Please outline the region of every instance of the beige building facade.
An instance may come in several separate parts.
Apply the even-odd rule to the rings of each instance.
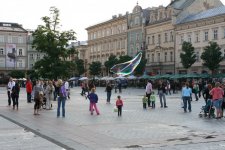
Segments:
[[[172,9],[170,8],[166,8],[162,6],[161,6],[157,8],[156,8],[150,12],[150,21],[148,25],[145,29],[146,29],[146,51],[145,56],[147,60],[146,69],[147,72],[152,75],[157,74],[173,73],[174,71],[174,51],[175,53],[174,44],[174,27],[172,24]]]
[[[113,16],[112,19],[102,23],[97,24],[93,26],[86,28],[88,35],[88,42],[87,40],[88,45],[87,50],[88,48],[88,52],[86,56],[87,60],[87,63],[90,64],[97,61],[101,62],[103,68],[102,75],[106,75],[107,74],[104,70],[104,65],[105,61],[107,61],[110,55],[116,55],[117,57],[128,54],[127,53],[127,17],[120,14],[121,15],[115,16]]]
[[[204,50],[204,47],[208,46],[210,41],[215,42],[217,42],[221,48],[221,53],[222,51],[223,56],[225,56],[225,6],[221,6],[216,8],[207,10],[202,12],[182,21],[181,23],[176,25],[176,49],[177,47],[176,53],[177,57],[176,58],[176,69],[178,73],[194,72],[199,73],[205,72],[209,72],[209,70],[202,65],[203,62],[200,57]],[[194,48],[195,48],[195,52],[196,56],[197,56],[196,61],[189,70],[187,70],[183,69],[180,58],[179,56],[180,56],[183,41],[191,42]],[[225,72],[225,61],[224,61],[220,64],[221,66],[218,72]]]
[[[181,63],[180,56],[182,44],[181,40],[182,41],[188,41],[192,42],[196,52],[197,58],[197,62],[193,66],[191,72],[199,72],[202,68],[202,63],[200,57],[203,48],[209,42],[199,42],[203,35],[204,30],[209,30],[213,32],[222,32],[222,24],[220,25],[205,23],[204,28],[203,26],[197,29],[197,24],[201,24],[199,19],[195,21],[195,23],[188,21],[185,25],[183,22],[200,15],[204,15],[206,20],[211,20],[212,18],[207,15],[212,13],[211,9],[215,8],[215,10],[223,5],[220,0],[213,0],[215,1],[207,0],[174,0],[166,7],[160,6],[156,8],[150,12],[150,20],[148,26],[146,26],[146,46],[147,44],[146,53],[146,57],[147,61],[146,70],[149,74],[168,74],[189,72],[190,71],[185,71]],[[218,43],[223,43],[222,39],[218,39]],[[197,42],[193,42],[194,39],[199,41]],[[214,31],[217,27],[219,30]]]

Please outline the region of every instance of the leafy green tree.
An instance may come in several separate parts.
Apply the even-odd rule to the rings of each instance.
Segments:
[[[81,59],[77,59],[75,60],[76,66],[77,70],[76,68],[77,72],[78,77],[79,76],[85,73],[84,62],[85,61]]]
[[[19,79],[17,78],[24,78],[25,76],[25,72],[24,71],[14,70],[15,71],[11,71],[9,74],[11,77]]]
[[[125,56],[120,56],[118,61],[117,64],[126,62],[131,60],[133,58],[127,55],[123,55]]]
[[[220,51],[221,49],[217,43],[215,42],[210,42],[209,45],[204,48],[204,52],[202,53],[201,58],[203,61],[203,66],[207,67],[208,69],[212,71],[212,73],[220,67],[220,62],[223,61],[222,52]]]
[[[74,47],[68,47],[69,45],[69,41],[74,40],[76,40],[75,33],[73,30],[65,31],[60,31],[60,26],[59,11],[56,7],[51,7],[50,10],[51,15],[49,18],[48,16],[42,17],[42,21],[44,22],[44,25],[39,25],[38,27],[33,34],[33,40],[34,38],[32,45],[38,52],[41,52],[46,54],[43,59],[39,60],[34,66],[34,70],[36,70],[41,77],[52,78],[65,77],[69,77],[71,74],[71,70],[76,68],[75,67],[75,62],[73,62],[67,61],[67,58],[72,55],[77,53]]]
[[[111,67],[112,68],[118,61],[117,57],[114,55],[110,55],[108,59],[104,64],[107,70],[107,73],[111,72],[109,71]]]
[[[97,61],[96,62],[92,62],[89,67],[90,74],[94,76],[97,76],[101,74],[101,62]]]
[[[182,47],[182,51],[184,52],[180,54],[181,62],[184,68],[187,69],[191,67],[196,61],[196,55],[194,51],[194,48],[190,42],[183,42]]]

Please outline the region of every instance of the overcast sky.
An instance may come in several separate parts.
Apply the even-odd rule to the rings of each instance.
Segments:
[[[87,33],[85,29],[90,26],[110,19],[113,15],[124,14],[126,13],[126,11],[132,12],[132,9],[136,6],[137,0],[1,0],[0,18],[0,22],[12,22],[22,24],[25,29],[36,29],[38,25],[42,23],[41,17],[45,16],[49,16],[49,7],[53,6],[57,7],[60,11],[60,16],[62,28],[64,30],[68,30],[73,29],[77,34],[77,40],[82,41],[87,39]],[[148,7],[157,6],[161,5],[166,6],[170,3],[171,0],[138,0],[139,4],[143,9]],[[224,3],[225,3],[225,0],[220,0]]]

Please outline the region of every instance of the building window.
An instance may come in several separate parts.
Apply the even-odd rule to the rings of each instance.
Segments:
[[[152,44],[155,44],[155,40],[153,35],[152,38]]]
[[[170,39],[172,43],[174,40],[173,32],[170,32]]]
[[[182,34],[180,37],[180,44],[183,44],[184,40],[184,36]]]
[[[169,34],[165,33],[165,43],[169,42],[168,41],[168,35]]]
[[[191,39],[191,35],[188,35],[188,41],[190,44],[192,40]]]
[[[160,53],[158,53],[158,62],[160,62]]]
[[[213,31],[214,35],[214,40],[217,40],[218,38],[218,30],[216,29]]]
[[[154,54],[152,54],[152,62],[154,62]]]
[[[200,57],[199,52],[196,52],[196,62],[200,62]]]
[[[203,40],[208,41],[208,31],[205,31],[205,39]]]
[[[165,62],[167,62],[167,52],[165,52]]]
[[[30,60],[34,60],[34,55],[32,54],[30,54]]]
[[[150,44],[150,37],[148,37],[148,44]]]
[[[196,33],[195,37],[196,35],[196,42],[200,42],[199,39],[199,33]]]
[[[21,53],[23,52],[22,49],[19,49],[19,56],[20,56],[24,55]]]
[[[22,62],[19,62],[19,67],[22,68],[23,67]]]
[[[173,52],[170,52],[170,60],[172,63],[173,59]]]
[[[8,43],[12,43],[12,36],[8,36]]]
[[[3,43],[4,41],[4,36],[1,36],[0,34],[0,42]]]
[[[2,48],[0,48],[0,55],[4,55],[4,49]]]
[[[23,43],[23,37],[18,37],[18,43]]]
[[[139,17],[136,17],[135,20],[135,25],[139,25]]]
[[[136,39],[138,42],[140,38],[139,37],[139,33],[137,33],[136,35]]]
[[[37,54],[37,60],[40,60],[40,54]]]
[[[158,35],[158,44],[161,44],[161,35]]]

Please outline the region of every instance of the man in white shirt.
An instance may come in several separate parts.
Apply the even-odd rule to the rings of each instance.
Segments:
[[[8,101],[8,106],[12,105],[11,104],[11,95],[12,89],[15,85],[15,83],[10,76],[9,81],[7,87]]]

